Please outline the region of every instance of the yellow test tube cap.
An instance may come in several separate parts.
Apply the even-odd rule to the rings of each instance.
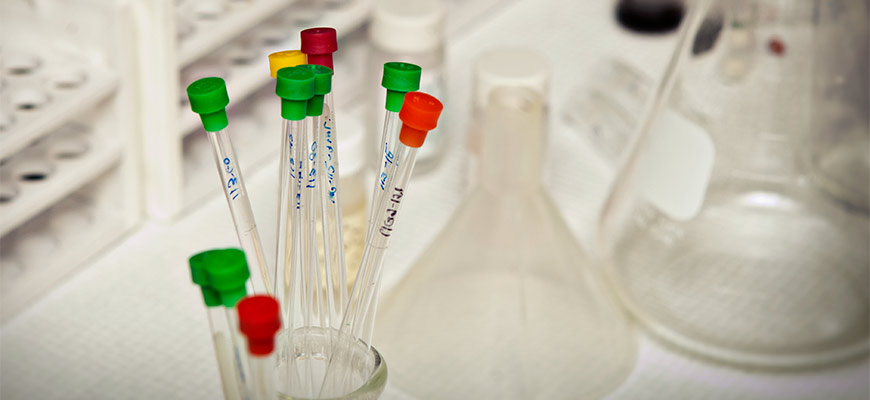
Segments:
[[[273,53],[268,56],[271,77],[276,79],[278,70],[289,67],[294,67],[308,63],[307,61],[306,55],[299,50],[287,50]]]

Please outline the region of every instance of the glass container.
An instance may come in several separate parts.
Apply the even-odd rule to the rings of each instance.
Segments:
[[[632,329],[560,216],[553,201],[540,181],[544,145],[545,107],[541,95],[528,88],[505,87],[492,90],[486,111],[478,184],[427,251],[395,290],[385,296],[378,311],[374,339],[391,363],[391,380],[400,390],[419,398],[472,399],[593,398],[606,394],[623,381],[635,363],[636,345]]]
[[[318,398],[301,392],[306,386],[299,381],[310,378],[305,375],[310,362],[313,380],[307,380],[320,385],[328,361],[326,356],[329,352],[330,336],[322,327],[297,328],[290,339],[286,330],[276,337],[276,343],[280,343],[276,359],[276,388],[279,394],[279,399],[290,400],[313,400]],[[352,347],[352,355],[355,362],[351,370],[351,379],[357,383],[358,389],[331,400],[375,400],[382,394],[387,382],[387,365],[378,350],[361,341],[357,345]],[[337,335],[337,330],[331,329],[331,335]]]
[[[652,333],[681,348],[723,362],[756,367],[784,368],[811,367],[867,354],[868,346],[870,227],[868,223],[868,134],[868,1],[767,1],[701,2],[691,10],[669,68],[639,126],[639,131],[601,215],[598,236],[601,256],[623,302]]]

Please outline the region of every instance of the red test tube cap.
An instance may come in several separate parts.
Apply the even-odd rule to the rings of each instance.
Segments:
[[[312,64],[321,65],[334,70],[332,54],[338,49],[337,42],[336,29],[329,27],[317,27],[306,29],[301,32],[301,51],[307,55],[307,60],[308,64]]]
[[[424,143],[427,133],[437,126],[437,122],[443,109],[442,103],[436,98],[428,94],[421,92],[410,92],[405,95],[403,104],[398,116],[403,123],[399,138],[401,142],[407,146],[418,148]]]
[[[237,305],[239,320],[239,329],[248,338],[248,349],[250,354],[258,356],[265,356],[271,354],[274,350],[275,336],[281,327],[279,312],[279,304],[273,297],[264,295],[256,295],[242,299]]]

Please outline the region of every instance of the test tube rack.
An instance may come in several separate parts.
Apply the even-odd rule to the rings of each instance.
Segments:
[[[266,106],[256,100],[271,80],[268,72],[267,55],[271,52],[299,47],[298,31],[311,26],[333,26],[340,33],[351,33],[364,23],[371,7],[372,0],[347,0],[343,2],[297,2],[282,0],[263,0],[212,2],[206,4],[189,0],[178,2],[167,0],[139,0],[142,21],[153,28],[153,34],[141,37],[138,48],[144,61],[140,77],[144,98],[179,99],[173,102],[153,102],[143,105],[143,114],[149,116],[143,122],[143,154],[159,157],[160,162],[150,163],[144,171],[146,213],[159,220],[169,221],[207,196],[217,193],[207,147],[200,144],[205,138],[196,115],[190,112],[183,89],[196,79],[213,75],[225,76],[232,101],[229,113],[243,115],[233,110]],[[272,122],[277,105],[273,103],[269,114],[259,113],[231,120],[243,170],[250,170],[254,165],[277,156],[276,138],[262,135],[279,130],[265,125]],[[350,76],[342,76],[339,80],[358,81]]]
[[[1,28],[3,37],[16,38],[0,54],[0,219],[0,321],[5,322],[135,225],[141,218],[140,194],[137,179],[138,152],[135,145],[137,119],[132,81],[124,72],[134,70],[134,59],[123,43],[133,37],[131,9],[121,1],[80,0],[46,0],[31,2],[14,0],[0,3],[0,12],[5,18]]]

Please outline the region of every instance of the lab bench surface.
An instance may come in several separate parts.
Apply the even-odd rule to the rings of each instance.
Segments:
[[[86,399],[219,399],[220,386],[205,313],[199,292],[190,282],[187,257],[200,250],[236,245],[236,238],[224,199],[214,196],[172,224],[149,223],[0,328],[0,398],[13,400],[65,398]],[[597,60],[615,55],[646,70],[652,76],[660,75],[674,44],[674,36],[643,37],[621,32],[612,19],[612,2],[566,2],[524,0],[506,7],[450,43],[448,49],[449,94],[447,99],[448,147],[440,166],[427,174],[415,174],[403,212],[403,219],[386,258],[384,292],[397,283],[443,226],[466,192],[464,138],[468,116],[472,61],[480,50],[498,44],[531,45],[549,57],[551,63],[550,130],[544,181],[573,231],[588,250],[593,242],[596,217],[614,173],[562,120],[561,107]],[[870,393],[870,365],[867,360],[817,372],[767,373],[720,366],[685,356],[643,335],[635,369],[624,384],[606,398],[615,399],[866,399]],[[276,162],[245,173],[264,244],[274,241],[274,182]],[[383,399],[409,399],[389,384]]]

